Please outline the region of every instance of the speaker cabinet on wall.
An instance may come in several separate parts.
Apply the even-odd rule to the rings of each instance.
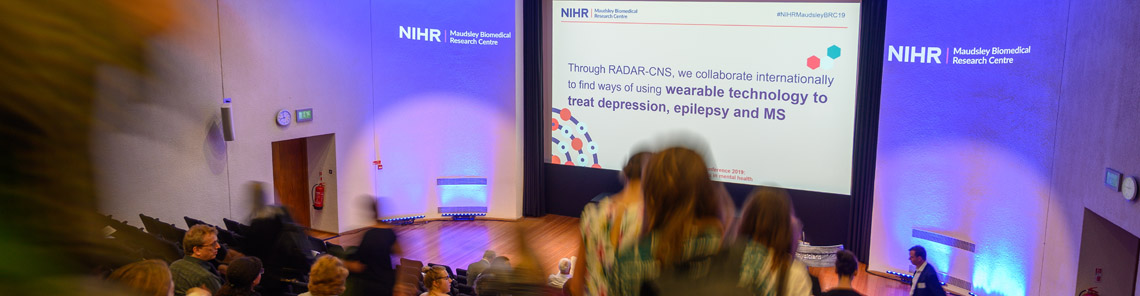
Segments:
[[[231,101],[227,98],[221,108],[221,114],[223,135],[225,141],[233,141],[235,137],[233,127],[232,111],[229,102]]]

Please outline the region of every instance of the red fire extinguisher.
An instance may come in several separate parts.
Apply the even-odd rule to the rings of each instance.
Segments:
[[[323,175],[319,174],[320,178],[320,182],[314,186],[313,191],[313,205],[314,209],[319,210],[323,209],[324,201],[325,190],[325,186],[323,180]]]
[[[1092,287],[1090,288],[1089,288],[1078,293],[1080,294],[1077,295],[1082,296],[1095,296],[1099,295],[1098,291],[1094,290],[1098,287]]]

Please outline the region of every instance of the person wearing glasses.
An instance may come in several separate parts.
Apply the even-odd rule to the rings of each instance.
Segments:
[[[220,288],[222,281],[217,269],[207,261],[213,260],[216,256],[220,247],[217,236],[217,230],[211,226],[201,225],[195,225],[188,230],[183,239],[183,247],[186,254],[183,258],[175,261],[170,265],[176,296],[183,296],[187,294],[187,290],[197,287],[203,287],[211,293],[217,292]]]
[[[441,266],[437,265],[430,268],[424,275],[424,284],[429,291],[420,294],[420,296],[436,296],[449,295],[452,285],[452,281],[445,269]]]

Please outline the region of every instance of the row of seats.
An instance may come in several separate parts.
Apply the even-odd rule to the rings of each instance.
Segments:
[[[105,224],[114,230],[110,235],[118,244],[129,248],[140,257],[146,259],[161,259],[169,263],[183,257],[181,242],[187,230],[141,213],[140,218],[143,223],[143,230],[132,226],[123,221],[116,220],[110,216],[106,216]],[[222,218],[226,228],[219,227],[191,217],[183,217],[188,228],[197,225],[205,225],[215,228],[218,232],[218,240],[223,247],[245,253],[247,244],[245,238],[250,232],[250,226],[227,218]],[[309,241],[315,252],[322,253],[327,253],[344,258],[345,250],[342,246],[309,236]],[[224,252],[219,252],[220,260],[224,260]]]
[[[109,238],[116,240],[118,244],[130,250],[128,257],[142,259],[159,259],[170,263],[184,257],[181,242],[187,230],[141,213],[139,216],[143,223],[143,228],[134,227],[123,221],[114,220],[111,216],[106,216],[106,225],[115,231],[109,233]],[[246,239],[251,233],[250,226],[227,218],[223,218],[224,228],[207,223],[202,220],[184,216],[187,229],[196,225],[204,225],[215,228],[218,233],[218,239],[223,249],[232,249],[243,253],[248,245]],[[468,282],[466,269],[453,269],[448,265],[429,263],[426,266],[442,266],[452,280],[452,295],[475,295],[474,288],[465,284]],[[401,274],[417,280],[419,292],[427,292],[421,271],[424,266],[423,261],[402,258],[396,268],[397,274]],[[351,250],[346,250],[341,246],[308,236],[315,252],[327,253],[344,259]],[[226,251],[219,250],[217,261],[223,261]],[[303,286],[304,282],[297,282]]]

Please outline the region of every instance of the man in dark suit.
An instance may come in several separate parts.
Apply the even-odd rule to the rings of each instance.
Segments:
[[[470,264],[467,269],[467,273],[466,277],[467,281],[467,285],[474,286],[477,278],[480,274],[490,266],[492,260],[496,257],[496,253],[491,250],[486,250],[483,256],[482,260]]]
[[[912,280],[912,286],[909,295],[914,296],[943,296],[947,295],[942,286],[937,275],[935,268],[926,261],[926,252],[923,246],[916,245],[909,249],[909,261],[917,267],[916,272]]]

